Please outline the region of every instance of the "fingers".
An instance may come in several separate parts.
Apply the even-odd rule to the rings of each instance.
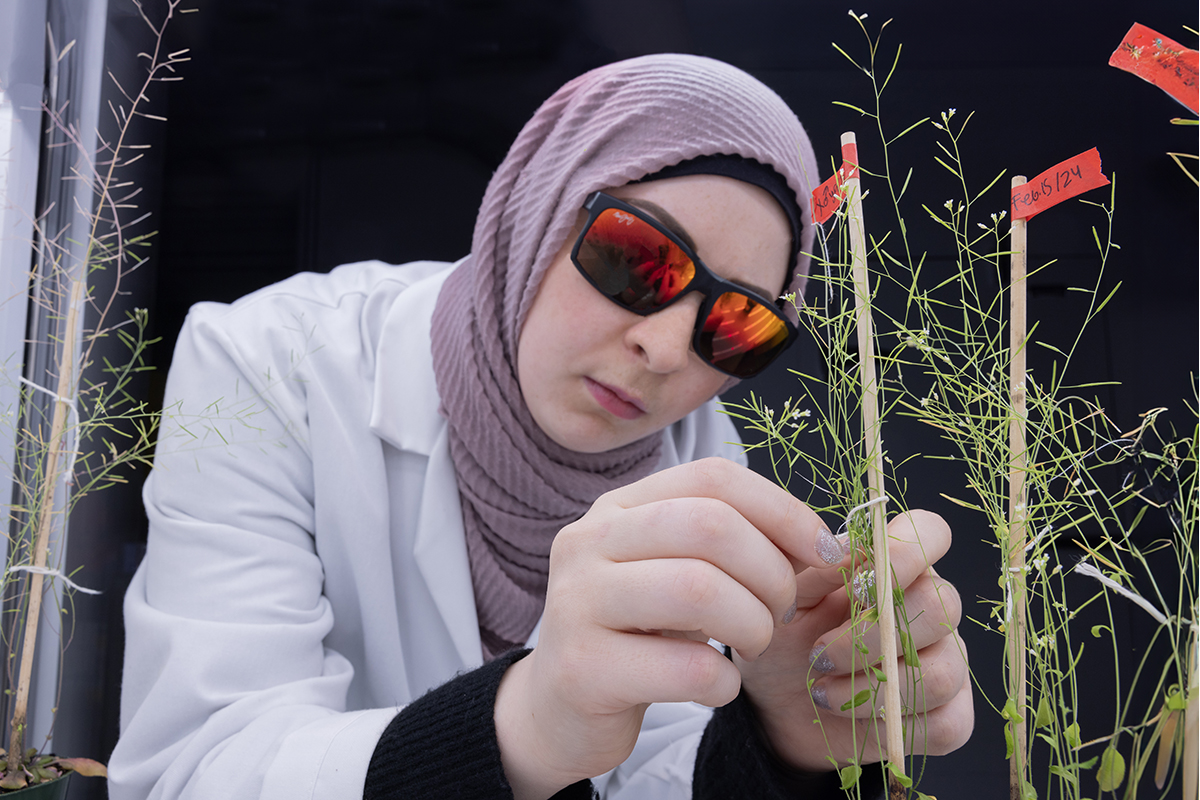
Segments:
[[[762,476],[725,459],[709,458],[660,472],[607,494],[598,501],[596,505],[613,504],[628,509],[674,498],[711,498],[729,505],[778,547],[789,558],[796,572],[808,566],[827,567],[847,560],[840,544],[816,514],[803,503]]]
[[[924,713],[949,703],[958,695],[969,678],[969,670],[961,640],[955,635],[945,637],[919,652],[919,665],[914,669],[902,658],[898,660],[901,701],[906,714]],[[882,691],[868,695],[863,702],[856,702],[856,696],[879,685],[863,671],[852,675],[821,677],[814,682],[811,689],[814,705],[834,716],[869,718],[878,716],[883,706]]]
[[[600,537],[591,531],[579,537],[569,537],[562,544],[562,558],[576,558],[585,552],[590,556],[617,563],[650,562],[661,560],[696,559],[712,565],[749,590],[769,611],[776,624],[786,624],[793,616],[796,584],[793,566],[778,548],[732,507],[720,501],[706,498],[688,498],[658,501],[624,511],[619,524],[606,525]],[[685,588],[703,595],[706,589],[690,579]],[[679,577],[672,573],[667,579],[673,582]],[[690,573],[682,577],[696,577]]]
[[[573,646],[556,650],[553,666],[554,680],[542,684],[558,686],[553,696],[553,706],[581,705],[586,714],[606,716],[653,702],[695,702],[714,707],[730,703],[739,693],[742,678],[733,663],[707,642],[654,634],[619,633],[590,643],[577,643]],[[542,658],[535,662],[539,668],[545,669],[547,659]]]
[[[917,699],[917,713],[912,713],[911,700],[906,700],[903,718],[905,749],[907,754],[945,755],[961,747],[969,739],[974,723],[973,695],[965,658],[965,650],[958,652],[961,641],[951,645],[949,640],[942,654],[922,653],[922,680],[941,684],[936,688],[929,686],[924,690],[926,700],[935,696],[942,702],[921,704],[919,685],[905,696]],[[885,751],[878,743],[887,741],[887,727],[890,723],[879,714],[874,718],[857,713],[862,707],[841,713],[839,703],[831,710],[820,710],[820,722],[829,751],[840,763],[846,763],[849,757],[859,758],[860,763],[881,760]],[[948,667],[953,664],[961,665],[962,677],[957,689],[950,689],[958,679],[946,680],[928,676],[930,665],[936,671],[943,662]],[[865,687],[866,677],[860,674],[860,680]],[[834,703],[831,685],[830,704]],[[947,673],[958,671],[952,667]]]
[[[610,574],[597,577],[618,590],[606,593],[589,613],[590,622],[611,630],[642,633],[658,633],[664,631],[701,632],[705,640],[712,638],[732,646],[748,661],[757,658],[770,644],[775,624],[771,611],[743,585],[705,560],[681,559],[638,561],[609,565],[604,568]]]
[[[945,704],[928,712],[904,716],[903,721],[906,754],[935,756],[948,754],[958,749],[969,739],[974,724],[973,699],[969,680],[954,698]],[[883,759],[885,749],[879,742],[886,742],[888,722],[879,720],[845,719],[822,719],[825,737],[831,752],[840,764],[848,763],[849,758],[855,758],[860,763],[875,762]]]
[[[724,706],[737,697],[741,684],[740,672],[722,653],[707,643],[652,635],[625,634],[622,655],[631,659],[628,671],[609,670],[608,674],[613,676],[612,695],[630,704],[654,702],[695,702],[712,707]]]
[[[919,651],[948,636],[956,629],[961,617],[961,599],[955,587],[944,580],[930,566],[905,589],[905,603],[897,617],[897,643],[898,653],[903,647],[901,631],[910,636],[911,648]],[[878,624],[848,620],[832,630],[820,635],[814,644],[811,659],[814,669],[821,673],[846,675],[878,661],[882,653]],[[859,649],[860,645],[867,648],[866,654]]]
[[[951,532],[944,520],[938,515],[920,510],[914,510],[894,517],[887,526],[889,555],[896,586],[907,586],[930,565],[937,562],[949,549],[951,542]],[[797,588],[798,608],[807,608],[821,601],[826,595],[843,587],[844,577],[841,567],[867,564],[859,570],[864,576],[857,585],[860,590],[868,586],[873,590],[872,553],[861,551],[838,567],[810,570],[801,575]],[[859,591],[859,600],[865,604],[870,602],[873,595],[865,591]]]
[[[897,586],[906,587],[929,566],[937,562],[950,548],[952,537],[949,525],[938,515],[924,510],[914,510],[897,515],[887,525],[888,553]]]

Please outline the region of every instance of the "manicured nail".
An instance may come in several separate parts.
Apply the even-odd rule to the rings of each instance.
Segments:
[[[824,562],[831,565],[840,563],[846,555],[842,545],[826,527],[822,527],[818,535],[816,543],[816,552]]]
[[[830,707],[827,695],[827,687],[821,683],[817,683],[812,686],[811,690],[811,694],[814,705],[820,709],[829,710]]]
[[[841,548],[844,555],[850,555],[853,549],[851,542],[849,533],[842,533],[835,536]]]
[[[834,670],[835,666],[831,659],[824,653],[825,647],[819,645],[814,647],[810,654],[810,664],[813,670],[822,673],[828,673]]]
[[[794,601],[789,609],[785,614],[782,620],[783,625],[788,625],[795,618],[797,611],[797,602]]]

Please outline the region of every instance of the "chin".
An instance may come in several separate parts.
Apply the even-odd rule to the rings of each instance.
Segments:
[[[606,426],[596,426],[605,429],[584,432],[576,431],[569,435],[564,432],[548,433],[551,439],[564,448],[580,453],[593,454],[614,450],[634,442],[656,431],[618,431]]]

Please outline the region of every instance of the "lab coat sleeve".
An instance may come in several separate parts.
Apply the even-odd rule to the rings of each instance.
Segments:
[[[398,707],[345,712],[347,691],[354,671],[348,660],[322,643],[333,624],[332,608],[322,592],[323,569],[313,541],[313,477],[305,430],[303,354],[280,342],[247,356],[221,321],[227,307],[207,303],[194,309],[181,333],[167,387],[166,404],[155,467],[143,491],[150,529],[147,553],[125,599],[127,641],[121,703],[121,738],[109,762],[111,800],[258,798],[280,800],[359,797],[374,744]]]

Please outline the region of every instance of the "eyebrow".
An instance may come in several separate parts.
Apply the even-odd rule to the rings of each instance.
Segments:
[[[686,244],[692,252],[696,253],[698,249],[694,241],[683,226],[667,211],[656,203],[638,198],[626,198],[625,202],[651,213],[666,227]],[[741,286],[754,292],[766,299],[773,299],[772,293],[757,285],[749,282],[733,278],[725,278],[728,282]]]

